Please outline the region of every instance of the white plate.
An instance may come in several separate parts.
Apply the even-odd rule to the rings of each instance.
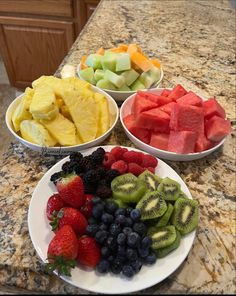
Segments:
[[[71,277],[60,276],[60,278],[75,286],[92,292],[108,294],[120,294],[138,291],[154,285],[162,281],[174,272],[182,263],[188,254],[192,246],[195,236],[196,231],[195,230],[181,239],[181,244],[177,249],[164,258],[160,259],[152,266],[143,266],[140,272],[131,279],[127,279],[120,276],[116,276],[111,274],[101,275],[97,275],[95,271],[88,270],[77,267],[71,270]],[[68,156],[53,166],[42,178],[35,189],[29,206],[28,219],[28,224],[30,236],[34,246],[40,258],[46,263],[48,245],[53,236],[49,223],[47,219],[45,210],[48,199],[56,190],[55,186],[50,180],[50,176],[61,169],[62,164],[68,160]],[[169,177],[175,180],[181,184],[181,188],[188,197],[192,199],[191,193],[179,175],[169,166],[164,162],[158,159],[158,165],[155,173],[162,177]],[[84,151],[82,155],[88,155],[99,147],[95,147]],[[115,146],[102,146],[106,151],[110,151]],[[133,148],[131,150],[141,151]]]

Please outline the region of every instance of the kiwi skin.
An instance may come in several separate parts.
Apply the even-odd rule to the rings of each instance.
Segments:
[[[159,220],[156,224],[157,228],[158,227],[166,226],[168,223],[174,209],[174,206],[170,203],[168,203],[166,212],[165,212],[163,216],[159,218]]]
[[[157,258],[162,258],[169,254],[171,252],[179,247],[181,240],[181,235],[179,231],[177,229],[176,231],[176,238],[174,242],[170,245],[166,247],[158,249],[159,250],[154,250],[156,254]]]
[[[176,230],[174,226],[172,225],[167,225],[169,226],[159,227],[151,227],[148,231],[148,235],[151,236],[152,240],[153,240],[152,247],[154,249],[158,249],[166,247],[170,245],[175,241],[176,237]],[[158,235],[159,233],[159,237]]]

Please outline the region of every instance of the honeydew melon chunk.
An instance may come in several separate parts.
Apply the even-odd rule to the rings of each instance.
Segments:
[[[136,80],[130,87],[132,91],[135,91],[141,89],[145,89],[145,85],[141,82],[139,78],[137,79]]]
[[[109,81],[105,79],[102,79],[98,81],[96,85],[98,87],[104,89],[113,90],[117,90],[115,86]]]
[[[112,52],[106,51],[104,55],[101,60],[101,63],[103,70],[107,70],[107,69],[111,71],[115,72],[116,68],[116,66],[117,54],[116,54]]]
[[[92,67],[88,67],[88,68],[82,70],[81,69],[79,73],[81,78],[94,85],[95,83],[96,85],[96,82],[94,78],[94,69]]]
[[[156,80],[148,73],[149,71],[147,72],[143,72],[140,76],[140,78],[139,78],[142,83],[144,84],[145,88],[150,88],[152,84],[153,85],[155,81],[156,83]]]
[[[85,63],[90,67],[92,67],[94,69],[102,69],[101,61],[102,55],[98,54],[90,54],[87,58]]]
[[[123,86],[118,89],[120,91],[131,91],[131,90],[125,83]]]
[[[102,79],[104,78],[104,70],[98,69],[97,69],[94,74],[94,77],[96,81],[97,82]]]
[[[125,80],[123,76],[119,75],[118,75],[115,73],[109,70],[106,70],[105,72],[104,79],[105,79],[111,82],[112,83],[118,88],[122,87],[125,83]]]
[[[125,82],[127,86],[129,86],[139,77],[139,73],[134,70],[135,69],[130,69],[130,70],[123,72],[121,75],[125,78]]]
[[[155,78],[155,82],[156,82],[160,79],[161,75],[161,70],[158,68],[154,66],[155,67],[153,67],[147,72],[145,73],[148,73],[154,80]]]
[[[130,70],[131,68],[131,64],[130,55],[127,53],[119,53],[118,55],[117,53],[116,66],[116,71],[121,71]]]

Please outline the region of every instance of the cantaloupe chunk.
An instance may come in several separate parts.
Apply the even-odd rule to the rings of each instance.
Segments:
[[[119,47],[121,49],[125,52],[127,51],[128,47],[128,45],[124,44],[120,44]]]
[[[81,58],[81,68],[80,66],[81,70],[88,68],[88,66],[86,64],[87,56],[85,55],[84,54]]]
[[[139,67],[142,71],[146,72],[150,70],[153,66],[153,64],[142,54],[138,52],[134,52],[131,56],[131,59],[134,64]]]
[[[131,57],[133,53],[137,52],[141,53],[142,51],[140,47],[136,44],[130,44],[127,49],[127,53],[131,54],[130,55]]]
[[[102,47],[100,47],[97,51],[96,53],[102,55],[104,55],[105,51],[106,50]]]
[[[161,64],[159,60],[157,59],[150,59],[151,63],[156,67],[160,69],[161,68]]]
[[[111,50],[108,50],[114,53],[122,53],[125,51],[121,48],[117,47],[113,48],[109,49]]]

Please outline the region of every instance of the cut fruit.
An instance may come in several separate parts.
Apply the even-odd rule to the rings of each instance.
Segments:
[[[146,170],[141,174],[139,175],[138,179],[141,181],[143,181],[147,189],[147,190],[152,191],[156,191],[158,187],[162,180],[161,178],[154,174],[153,174],[147,170]]]
[[[174,206],[170,203],[168,203],[166,212],[165,212],[163,216],[159,218],[159,221],[154,225],[157,227],[162,227],[167,225],[169,221],[171,216],[174,209]]]
[[[170,118],[168,114],[162,111],[158,108],[154,108],[156,109],[151,109],[151,110],[140,113],[136,118],[136,125],[141,128],[144,128],[159,132],[164,132],[168,133],[169,131],[169,126]]]
[[[116,74],[109,70],[106,70],[104,75],[104,79],[109,81],[113,84],[118,88],[122,87],[125,83],[125,81],[124,77]]]
[[[188,198],[188,196],[182,191],[180,191],[178,199],[179,198]]]
[[[149,110],[157,107],[157,104],[148,100],[143,97],[142,97],[137,94],[136,94],[132,107],[132,112],[134,115],[135,116],[142,112],[147,111]]]
[[[117,90],[117,88],[109,81],[105,79],[102,79],[98,81],[96,85],[98,87],[104,89],[113,90]]]
[[[209,119],[214,116],[218,116],[223,118],[224,119],[226,115],[225,112],[225,111],[221,105],[219,104],[215,98],[211,98],[206,101],[203,102],[203,106],[205,119]]]
[[[119,53],[121,54],[117,55],[116,64],[116,72],[121,71],[130,70],[131,68],[131,64],[130,55],[127,53]]]
[[[204,134],[200,135],[199,135],[196,141],[195,148],[195,152],[199,152],[207,150],[211,148],[214,144],[209,140],[208,140]]]
[[[149,70],[150,71],[144,72],[140,75],[140,81],[144,84],[146,88],[149,88],[154,84],[160,79],[161,75],[160,69],[156,68],[157,67],[153,67]]]
[[[156,148],[163,150],[168,150],[168,144],[169,138],[169,134],[163,133],[152,133],[151,135],[151,139],[149,145],[150,145]]]
[[[161,110],[165,112],[170,115],[171,115],[172,110],[173,106],[177,103],[174,102],[172,102],[161,106],[160,109]]]
[[[183,104],[190,105],[198,107],[202,107],[202,102],[203,102],[201,98],[191,91],[190,90],[187,94],[178,99],[177,98],[177,103],[179,104]]]
[[[131,91],[131,90],[125,83],[122,87],[118,88],[119,91]]]
[[[165,105],[173,101],[167,97],[154,94],[149,92],[145,92],[139,91],[138,94],[139,95],[155,103],[159,106]]]
[[[166,201],[174,201],[178,199],[180,191],[180,184],[177,182],[167,177],[165,178],[164,178],[158,187],[158,192],[162,193],[163,197]]]
[[[92,67],[88,67],[88,68],[81,70],[79,72],[81,78],[94,85],[95,83],[96,85],[96,82],[94,76],[94,69]]]
[[[164,89],[161,94],[161,96],[165,96],[168,97],[171,92],[171,90],[165,89]]]
[[[126,71],[121,74],[124,78],[125,79],[125,83],[129,86],[139,77],[139,73],[134,70],[135,69],[131,69],[127,71]]]
[[[213,116],[210,120],[207,121],[205,125],[206,135],[207,139],[214,142],[218,142],[220,141],[231,132],[231,125],[230,121],[217,116]]]
[[[168,145],[168,151],[182,154],[193,153],[194,151],[197,138],[197,134],[195,132],[189,131],[171,131],[170,133]]]
[[[101,62],[102,55],[98,54],[91,54],[87,57],[86,61],[86,65],[93,68],[94,70],[97,69],[102,69]]]
[[[166,247],[171,245],[176,239],[176,230],[174,226],[170,225],[169,226],[159,227],[152,227],[148,230],[148,234],[152,239],[153,243],[152,244],[152,248],[154,249],[158,249]]]
[[[107,70],[107,69],[113,72],[115,72],[116,68],[116,62],[117,54],[110,51],[111,52],[107,51],[106,51],[101,60],[101,62],[103,70]]]
[[[131,54],[130,55],[130,56],[135,52],[141,52],[141,48],[136,44],[129,44],[128,48],[127,49],[127,53]]]
[[[139,78],[137,79],[136,79],[134,83],[132,83],[130,87],[132,91],[136,91],[141,89],[145,89],[145,87],[143,83],[141,82]]]
[[[156,253],[157,257],[158,258],[162,258],[164,257],[179,247],[181,240],[181,236],[179,231],[177,229],[176,232],[176,238],[174,242],[170,245],[166,247],[158,249],[155,253]]]
[[[179,84],[177,84],[172,90],[168,96],[168,97],[174,101],[175,101],[181,97],[187,94],[187,91]]]
[[[94,93],[94,99],[97,104],[98,108],[98,114],[99,112],[98,118],[99,116],[98,123],[98,129],[96,138],[102,135],[109,129],[110,125],[110,114],[107,100],[105,96],[99,93]]]
[[[180,198],[175,202],[174,207],[174,211],[171,219],[173,224],[179,232],[183,235],[189,233],[194,230],[197,226],[199,217],[198,202],[195,200],[183,198]]]
[[[139,52],[133,52],[131,55],[131,61],[139,68],[144,72],[146,72],[150,70],[153,66],[153,65],[144,55]]]
[[[145,220],[154,219],[159,217],[163,215],[167,209],[167,206],[165,201],[161,193],[157,191],[148,191],[140,200],[135,207],[140,210],[141,214],[141,220]]]
[[[156,67],[160,69],[161,68],[161,64],[159,60],[155,59],[150,59],[151,63]]]
[[[122,175],[115,178],[113,180],[111,183],[111,187],[114,199],[120,199],[122,202],[127,203],[137,203],[143,195],[144,194],[146,189],[144,184],[142,182],[138,181],[137,177],[130,173],[129,173]]]
[[[97,69],[94,74],[94,78],[97,83],[98,81],[104,78],[104,71],[100,69]]]

